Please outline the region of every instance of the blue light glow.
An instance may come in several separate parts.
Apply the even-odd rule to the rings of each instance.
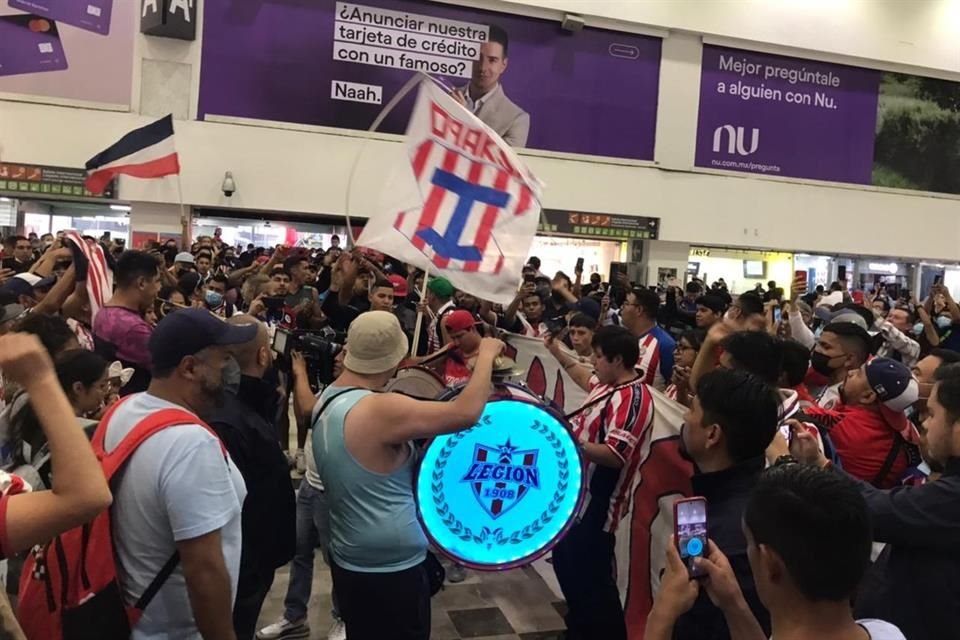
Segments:
[[[417,481],[417,500],[423,527],[438,547],[465,565],[480,569],[497,570],[530,562],[551,548],[575,514],[580,499],[583,479],[580,455],[575,442],[565,423],[553,413],[535,404],[513,400],[499,400],[488,403],[478,424],[465,431],[436,438],[426,450]]]

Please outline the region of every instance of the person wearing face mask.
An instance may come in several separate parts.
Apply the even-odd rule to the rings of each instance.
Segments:
[[[241,556],[241,508],[247,493],[243,477],[214,432],[197,416],[209,411],[225,397],[223,375],[229,347],[254,341],[258,330],[256,324],[230,325],[201,309],[183,309],[161,319],[148,341],[153,376],[147,391],[120,401],[100,423],[106,452],[114,451],[134,428],[170,409],[188,413],[183,422],[175,422],[143,440],[112,485],[114,496],[111,519],[119,582],[124,600],[131,607],[151,585],[162,585],[132,628],[132,640],[167,637],[190,638],[234,638],[233,613]],[[157,581],[164,570],[170,573],[168,579]]]
[[[813,376],[808,377],[808,383],[819,407],[830,409],[840,402],[840,387],[848,372],[859,368],[865,364],[872,351],[872,341],[866,330],[865,323],[858,315],[841,314],[825,327],[811,354],[811,368],[819,376],[819,380]]]
[[[238,326],[255,324],[257,333],[252,340],[232,346],[224,368],[224,400],[222,405],[200,414],[217,433],[248,487],[241,518],[242,543],[237,593],[233,616],[237,640],[251,640],[254,636],[257,618],[274,579],[274,572],[293,558],[296,540],[295,526],[296,516],[295,497],[290,480],[288,463],[276,439],[277,428],[276,421],[280,399],[276,382],[271,375],[274,359],[266,326],[248,315],[234,315],[226,324]]]
[[[216,274],[207,282],[204,288],[204,302],[208,310],[217,315],[222,317],[229,318],[234,315],[235,311],[234,305],[226,299],[227,295],[228,281],[227,277],[221,274]]]

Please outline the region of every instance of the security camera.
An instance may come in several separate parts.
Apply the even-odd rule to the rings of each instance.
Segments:
[[[229,198],[235,193],[236,189],[236,185],[231,171],[226,171],[224,177],[221,188],[224,195]]]

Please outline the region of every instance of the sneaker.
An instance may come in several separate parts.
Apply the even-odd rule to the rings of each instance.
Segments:
[[[446,572],[447,581],[453,584],[463,582],[467,576],[467,571],[464,566],[457,564],[453,564]]]
[[[295,462],[296,472],[301,475],[305,474],[306,469],[304,449],[298,449],[295,455]]]
[[[281,640],[304,639],[309,637],[310,631],[305,618],[298,621],[289,621],[284,618],[280,618],[277,622],[267,626],[257,632],[256,637],[259,640]]]
[[[335,619],[327,635],[327,640],[346,640],[347,638],[345,625],[343,621],[338,619]]]

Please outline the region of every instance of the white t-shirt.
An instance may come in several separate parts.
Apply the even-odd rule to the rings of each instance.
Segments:
[[[863,619],[855,621],[868,633],[870,640],[907,640],[902,633],[897,627],[885,621],[872,619]],[[770,640],[775,640],[772,636]]]
[[[196,538],[219,529],[222,536],[222,551],[231,580],[232,598],[236,596],[241,550],[241,506],[246,495],[245,483],[238,469],[225,458],[218,439],[202,427],[196,424],[170,427],[154,435],[140,445],[114,482],[114,500],[112,511],[114,539],[120,562],[118,570],[124,596],[129,604],[136,601],[175,551],[175,542]],[[189,602],[182,566],[178,566],[145,611],[132,633],[132,640],[201,639]],[[133,395],[114,415],[107,428],[105,447],[109,453],[129,431],[144,418],[162,409],[184,409],[147,393]]]

